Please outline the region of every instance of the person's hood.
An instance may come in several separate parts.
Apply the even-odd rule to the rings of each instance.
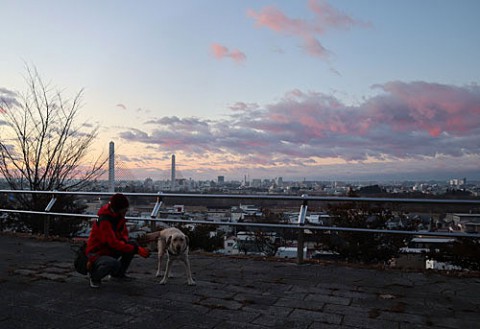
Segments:
[[[115,218],[119,218],[119,215],[111,210],[110,204],[106,204],[100,208],[97,214],[99,216],[106,216],[104,215],[110,216]]]

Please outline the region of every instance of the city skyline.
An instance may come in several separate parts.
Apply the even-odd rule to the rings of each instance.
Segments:
[[[264,180],[274,180],[280,178],[285,181],[297,182],[306,181],[331,182],[337,181],[352,182],[376,182],[380,183],[393,182],[405,182],[409,181],[422,182],[434,181],[441,182],[448,182],[452,180],[459,180],[464,179],[468,182],[480,182],[480,177],[478,171],[464,172],[464,176],[453,175],[449,172],[442,173],[438,172],[429,174],[421,173],[406,175],[403,173],[396,173],[386,174],[381,172],[373,174],[364,174],[352,173],[352,176],[344,175],[316,176],[313,174],[309,176],[289,178],[281,175],[275,175],[275,172],[265,172],[265,176],[261,176],[254,174],[253,176],[247,172],[242,175],[235,175],[229,176],[222,172],[211,172],[212,176],[206,176],[200,177],[187,175],[177,168],[175,168],[175,179],[180,180],[184,179],[189,180],[189,179],[201,181],[216,181],[221,175],[225,182],[250,182],[257,179]],[[170,171],[164,171],[162,175],[149,175],[148,171],[145,176],[141,176],[141,172],[137,171],[133,171],[124,167],[120,162],[120,169],[115,169],[115,172],[119,172],[115,180],[135,180],[142,181],[147,179],[151,179],[155,181],[172,181],[172,163],[170,163]],[[182,165],[176,161],[175,166]]]
[[[238,182],[250,183],[254,181],[271,181],[300,182],[304,181],[313,182],[340,182],[373,183],[412,182],[420,183],[423,182],[441,182],[451,184],[454,182],[461,182],[462,184],[457,183],[453,185],[464,185],[468,182],[472,182],[476,184],[480,181],[475,178],[477,173],[475,172],[468,177],[452,177],[447,174],[439,177],[437,173],[435,178],[427,176],[412,176],[406,180],[401,175],[392,176],[379,174],[372,176],[359,177],[358,175],[354,177],[335,177],[337,178],[328,177],[313,179],[307,179],[307,177],[296,179],[284,180],[283,176],[274,175],[264,176],[257,176],[251,177],[248,173],[239,178],[238,176],[232,177],[226,177],[221,173],[217,173],[215,177],[197,179],[194,177],[185,177],[177,168],[176,157],[174,153],[171,157],[170,172],[164,174],[163,178],[150,176],[142,177],[135,177],[129,169],[123,167],[123,165],[111,157],[109,163],[116,163],[116,169],[112,170],[115,172],[120,172],[120,177],[114,177],[114,181],[148,181],[146,180],[169,182],[171,189],[175,186],[172,182],[182,180],[205,181],[222,181],[223,183]],[[176,176],[179,172],[179,177]]]
[[[246,174],[253,178],[272,178],[280,176],[287,180],[448,180],[454,178],[480,179],[480,88],[478,84],[480,51],[479,20],[480,2],[474,0],[444,1],[311,0],[288,2],[278,0],[229,2],[219,0],[176,2],[166,1],[124,2],[87,0],[79,3],[50,0],[41,2],[0,0],[2,11],[8,14],[0,22],[2,49],[0,56],[0,98],[12,104],[25,89],[24,65],[33,65],[51,87],[71,96],[84,87],[81,121],[102,128],[90,155],[108,154],[109,141],[115,141],[118,160],[136,178],[164,179],[170,177],[170,156],[176,153],[178,174],[185,178],[210,179],[222,175],[228,180],[241,180]],[[0,115],[0,133],[7,124]]]

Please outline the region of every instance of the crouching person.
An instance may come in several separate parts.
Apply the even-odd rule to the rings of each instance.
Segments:
[[[132,279],[126,275],[127,270],[135,254],[145,258],[149,257],[149,250],[138,245],[137,241],[129,240],[125,216],[128,210],[129,205],[129,201],[123,194],[117,193],[111,197],[109,203],[101,207],[98,213],[98,218],[93,224],[87,243],[86,252],[88,259],[87,267],[90,279],[90,287],[95,288],[99,287],[103,278],[107,276],[121,280],[128,281]]]

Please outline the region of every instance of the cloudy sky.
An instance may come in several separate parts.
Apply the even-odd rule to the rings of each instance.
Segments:
[[[309,0],[287,1],[242,0],[120,1],[0,0],[1,17],[0,24],[0,97],[12,99],[18,91],[25,90],[25,63],[35,66],[44,79],[67,95],[73,95],[84,87],[81,120],[100,125],[101,131],[92,153],[108,152],[108,142],[115,141],[118,161],[131,178],[169,179],[170,157],[175,154],[181,178],[212,179],[224,174],[226,180],[249,178],[271,178],[321,180],[480,178],[480,19],[480,1],[474,0]]]

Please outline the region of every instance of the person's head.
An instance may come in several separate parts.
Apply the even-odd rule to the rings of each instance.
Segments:
[[[125,215],[127,211],[129,206],[129,202],[127,198],[122,194],[121,193],[117,193],[110,198],[110,208],[111,208],[113,212]]]

